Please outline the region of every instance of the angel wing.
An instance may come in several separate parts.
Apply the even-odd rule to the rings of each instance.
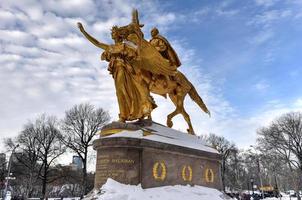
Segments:
[[[127,36],[127,40],[137,45],[138,49],[138,58],[137,60],[133,60],[131,64],[136,67],[150,72],[154,74],[169,76],[174,76],[177,72],[177,66],[171,66],[169,61],[162,56],[157,50],[155,47],[154,47],[147,41],[143,38],[143,34],[141,30],[141,28],[143,25],[139,23],[138,15],[138,11],[135,9],[132,13],[132,22],[130,25],[131,29],[132,29],[131,33]]]
[[[174,76],[177,72],[177,67],[175,66],[171,66],[169,61],[162,56],[157,50],[156,48],[152,46],[149,42],[143,39],[141,42],[141,45],[139,51],[139,59],[137,60],[133,60],[132,64],[136,67],[150,72],[154,74],[170,76]]]

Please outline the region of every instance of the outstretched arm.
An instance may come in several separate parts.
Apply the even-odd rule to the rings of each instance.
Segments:
[[[79,22],[78,21],[77,25],[80,30],[87,39],[93,44],[98,47],[103,49],[104,50],[105,50],[110,46],[104,43],[99,42],[99,41],[87,33],[84,29],[83,25]]]

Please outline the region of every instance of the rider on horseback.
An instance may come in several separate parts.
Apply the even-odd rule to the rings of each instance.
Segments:
[[[174,66],[179,67],[181,64],[176,52],[170,44],[166,38],[159,34],[159,30],[157,28],[153,28],[151,31],[151,33],[152,39],[149,41],[152,46],[154,46],[165,59],[169,60],[171,66]],[[163,86],[167,87],[167,82],[172,79],[174,78],[170,76],[165,76],[166,81],[164,83],[165,85]],[[153,77],[153,81],[154,80],[161,77],[158,77],[163,75],[161,75],[156,75]]]
[[[151,34],[152,38],[150,41],[151,45],[155,47],[165,59],[169,60],[170,64],[178,67],[182,64],[181,63],[177,55],[177,54],[170,44],[166,38],[159,34],[159,30],[157,28],[153,28],[151,31]]]

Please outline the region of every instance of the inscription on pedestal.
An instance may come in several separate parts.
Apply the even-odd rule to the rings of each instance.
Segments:
[[[137,184],[139,181],[139,152],[131,150],[125,151],[121,151],[118,149],[113,150],[115,151],[103,149],[98,151],[96,168],[96,172],[95,184],[98,186],[104,184],[109,177],[120,182],[125,183],[130,183],[127,181],[133,182],[133,184]]]
[[[108,177],[115,179],[118,177],[124,177],[125,175],[125,170],[123,169],[124,165],[132,165],[136,162],[134,160],[125,158],[110,158],[109,155],[101,155],[100,157],[98,169],[102,170],[101,171],[98,175],[101,181],[106,181]],[[115,166],[115,169],[112,169],[112,166]]]

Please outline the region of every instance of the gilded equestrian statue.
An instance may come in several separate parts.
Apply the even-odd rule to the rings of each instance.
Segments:
[[[143,25],[139,23],[138,12],[134,10],[132,16],[132,22],[126,26],[120,27],[115,26],[112,28],[111,35],[114,41],[113,45],[103,43],[97,40],[85,31],[81,23],[78,23],[78,27],[85,37],[94,45],[104,50],[101,59],[109,62],[108,69],[112,75],[115,81],[116,92],[118,99],[120,112],[119,117],[119,121],[123,122],[140,119],[147,118],[151,119],[151,111],[157,107],[150,93],[158,94],[166,98],[168,94],[176,109],[167,116],[167,127],[173,127],[172,118],[181,113],[188,125],[187,133],[194,134],[194,130],[189,116],[184,107],[184,100],[186,95],[189,94],[190,98],[206,113],[210,115],[210,112],[192,84],[177,68],[180,66],[180,62],[175,52],[167,40],[163,37],[159,35],[158,29],[153,29],[151,33],[152,37],[150,42],[144,39],[144,35],[141,29]]]

